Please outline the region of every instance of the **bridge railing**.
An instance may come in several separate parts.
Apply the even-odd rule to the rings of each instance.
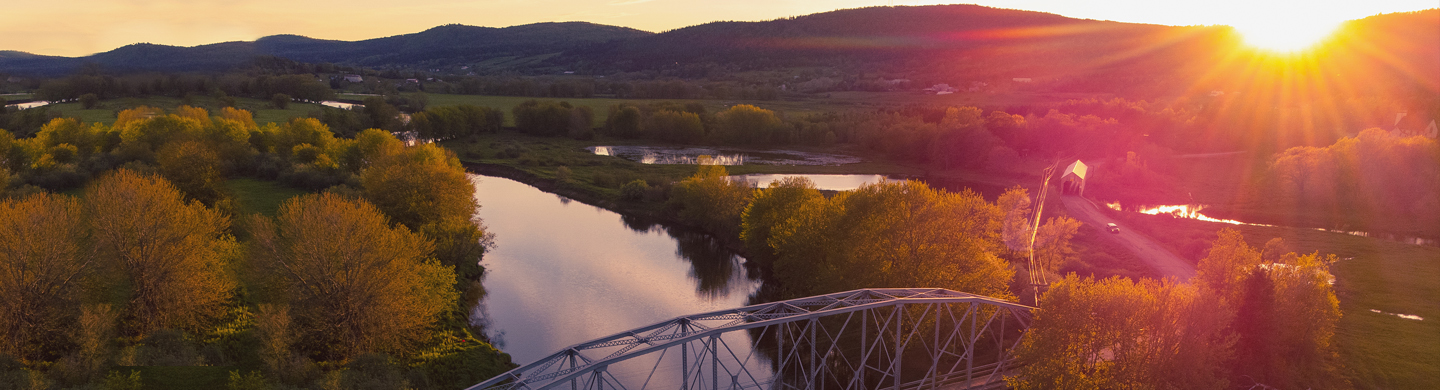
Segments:
[[[469,389],[528,390],[556,389],[695,390],[746,389],[878,389],[910,390],[995,387],[1013,364],[1009,352],[1019,343],[1034,308],[1003,300],[942,289],[863,289],[684,316],[575,345],[474,386]]]

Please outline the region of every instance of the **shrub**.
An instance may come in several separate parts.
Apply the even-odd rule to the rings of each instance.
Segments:
[[[89,94],[80,95],[79,100],[81,104],[83,109],[92,109],[96,107],[98,103],[99,99],[96,94],[91,93]]]
[[[627,201],[639,201],[644,199],[646,194],[650,189],[649,185],[644,180],[636,179],[625,184],[620,188],[621,198]]]

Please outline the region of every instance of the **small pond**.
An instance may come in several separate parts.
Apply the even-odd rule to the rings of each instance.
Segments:
[[[320,104],[330,107],[343,109],[348,110],[352,109],[356,106],[363,106],[363,104],[359,104],[351,103],[336,101],[321,101]]]
[[[754,150],[690,147],[640,146],[594,146],[586,149],[597,155],[618,157],[646,164],[698,164],[702,156],[708,156],[709,164],[722,165],[814,165],[833,166],[862,162],[858,157],[832,154],[804,152],[788,150]]]
[[[47,105],[51,103],[47,101],[32,101],[30,102],[21,103],[15,104],[7,104],[6,107],[15,107],[22,110],[37,107]]]

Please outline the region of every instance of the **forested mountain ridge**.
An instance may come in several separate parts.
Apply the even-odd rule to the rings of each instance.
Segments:
[[[560,52],[595,43],[645,36],[652,33],[628,28],[580,22],[540,23],[500,28],[453,25],[438,26],[422,32],[358,41],[323,40],[294,35],[274,35],[247,42],[229,42],[187,47],[139,43],[84,57],[57,57],[10,51],[0,54],[0,72],[24,75],[51,76],[67,74],[87,63],[94,63],[108,70],[122,72],[145,71],[174,71],[189,72],[226,71],[246,65],[258,56],[276,56],[302,62],[327,62],[356,66],[404,68],[475,61],[504,56],[529,56]]]
[[[190,47],[136,44],[81,58],[41,56],[17,52],[0,52],[0,72],[16,75],[53,76],[67,74],[90,62],[112,72],[163,71],[224,71],[246,66],[262,55],[297,61],[460,75],[576,73],[594,75],[639,72],[657,77],[722,80],[739,72],[817,67],[846,80],[905,78],[920,86],[946,82],[962,88],[981,84],[1021,86],[1019,78],[1050,91],[1112,93],[1139,98],[1216,90],[1247,90],[1256,78],[1235,76],[1254,73],[1266,54],[1247,47],[1236,30],[1226,26],[1165,26],[1070,18],[1054,14],[970,5],[854,8],[760,22],[714,22],[658,33],[582,22],[541,23],[501,28],[447,25],[412,34],[357,41],[323,40],[294,35],[273,35],[250,42],[230,42]],[[1361,89],[1378,89],[1391,94],[1413,79],[1436,89],[1440,84],[1440,30],[1440,8],[1425,11],[1377,15],[1351,22],[1322,49],[1311,54],[1316,72],[1350,80]],[[1274,76],[1259,74],[1260,81]]]

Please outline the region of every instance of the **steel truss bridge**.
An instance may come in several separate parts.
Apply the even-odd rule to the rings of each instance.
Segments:
[[[1010,351],[1017,346],[1029,325],[1033,308],[1000,299],[942,289],[864,289],[690,315],[580,343],[476,385],[468,389],[525,390],[563,389],[568,390],[704,390],[741,389],[809,390],[938,389],[1004,388],[1003,376],[1015,367]]]

